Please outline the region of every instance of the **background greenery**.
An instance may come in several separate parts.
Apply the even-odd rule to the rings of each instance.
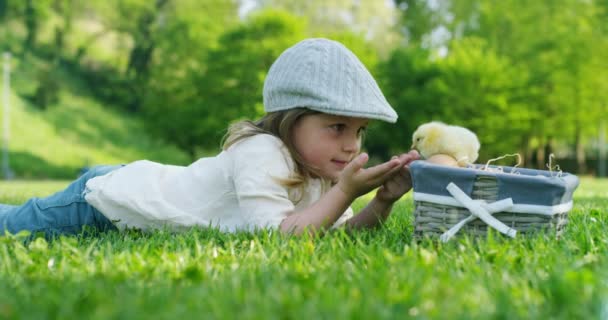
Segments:
[[[555,153],[566,170],[581,173],[595,173],[601,122],[608,107],[608,65],[602,53],[608,51],[608,2],[599,0],[505,1],[453,0],[439,1],[415,0],[375,1],[327,0],[304,1],[288,0],[120,0],[98,1],[50,0],[0,0],[0,48],[13,53],[14,118],[11,145],[17,175],[40,177],[69,177],[85,163],[124,162],[144,157],[179,164],[219,151],[219,142],[228,123],[245,118],[257,118],[263,113],[261,94],[264,76],[272,62],[284,49],[304,38],[322,36],[342,41],[357,54],[376,77],[386,95],[400,115],[398,125],[374,124],[365,145],[377,160],[408,149],[413,130],[424,121],[436,120],[466,126],[477,132],[482,144],[480,162],[508,153],[520,152],[527,167],[545,167],[549,153]],[[52,155],[58,144],[68,161]]]

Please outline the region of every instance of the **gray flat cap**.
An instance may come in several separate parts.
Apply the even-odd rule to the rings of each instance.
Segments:
[[[265,112],[271,112],[303,107],[325,113],[338,115],[381,120],[393,123],[397,121],[397,114],[387,101],[373,77],[357,57],[341,43],[331,40],[319,38],[314,38],[301,41],[283,52],[272,65],[265,80],[263,92]]]

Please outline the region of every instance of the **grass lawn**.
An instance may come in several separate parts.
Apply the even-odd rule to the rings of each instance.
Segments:
[[[0,237],[0,318],[98,318],[159,318],[182,319],[196,318],[283,319],[353,318],[364,319],[402,318],[570,318],[608,318],[608,235],[608,180],[584,179],[575,194],[575,204],[565,236],[559,241],[540,235],[530,238],[506,239],[496,236],[480,239],[460,238],[445,244],[429,241],[417,243],[411,238],[412,200],[410,194],[398,203],[388,224],[375,232],[362,232],[352,235],[336,232],[321,238],[289,238],[270,232],[251,234],[226,234],[199,229],[180,234],[157,232],[152,234],[128,233],[109,233],[87,238],[65,237],[49,244],[40,238],[26,245],[17,237]],[[64,186],[66,182],[0,182],[0,202],[18,203],[32,196],[46,195]]]

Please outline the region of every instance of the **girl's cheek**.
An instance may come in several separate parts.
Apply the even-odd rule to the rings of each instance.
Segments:
[[[340,132],[334,128],[330,128],[332,127],[328,128],[327,127],[326,133],[331,136],[338,136]]]

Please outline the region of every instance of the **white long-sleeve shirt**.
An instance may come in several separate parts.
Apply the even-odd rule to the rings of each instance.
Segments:
[[[145,230],[167,228],[176,230],[197,226],[207,226],[218,227],[223,231],[252,230],[259,228],[277,228],[284,218],[295,211],[308,207],[318,200],[331,186],[319,179],[311,179],[303,189],[301,200],[297,188],[288,188],[281,185],[278,179],[289,177],[294,168],[294,162],[286,147],[280,139],[268,134],[260,134],[241,140],[215,157],[202,158],[187,167],[161,164],[145,160],[133,162],[108,174],[90,179],[86,184],[85,197],[86,201],[110,219],[119,229],[134,228]],[[333,226],[340,225],[353,215],[353,209],[349,208]]]

